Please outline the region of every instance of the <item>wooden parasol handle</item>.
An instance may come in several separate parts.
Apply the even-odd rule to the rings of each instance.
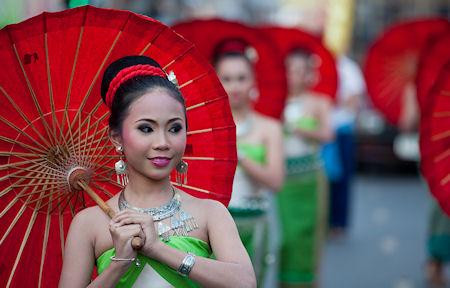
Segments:
[[[80,179],[76,182],[87,194],[88,194],[105,213],[111,218],[112,218],[116,215],[115,211],[96,194],[85,182],[84,180]],[[143,247],[144,241],[139,237],[137,236],[132,239],[131,245],[132,244],[133,249],[138,250],[142,248]]]

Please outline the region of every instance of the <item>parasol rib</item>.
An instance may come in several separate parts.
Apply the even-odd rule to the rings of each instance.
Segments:
[[[1,136],[0,134],[0,140],[6,142],[6,143],[15,144],[30,151],[34,151],[41,154],[45,154],[46,152],[37,148],[24,143],[17,140],[12,139],[5,136]],[[40,155],[38,154],[33,154],[36,155]]]
[[[22,215],[26,208],[28,204],[28,202],[31,198],[33,196],[29,195],[28,197],[22,205],[21,210],[20,208],[18,212],[9,226],[5,233],[2,237],[0,241],[0,246],[6,238],[14,227],[17,222]],[[3,210],[0,214],[0,218],[2,218],[9,210],[19,199],[17,196],[22,194],[27,190],[23,189],[16,196]],[[36,187],[31,191],[35,191],[37,189]]]
[[[69,105],[71,97],[71,91],[75,72],[82,40],[84,29],[84,22],[83,25],[80,29],[80,33],[78,37],[77,46],[76,50],[75,51],[74,62],[72,66],[72,70],[70,75],[68,89],[66,97],[65,107],[63,117],[62,124],[62,128],[60,137],[60,141],[62,141],[66,142],[67,137],[69,140],[73,138],[71,134],[71,127],[68,114],[69,109]],[[64,136],[62,131],[64,130],[64,126],[67,121],[67,127],[69,127],[68,131],[69,137]],[[86,18],[86,13],[84,19],[85,22]]]
[[[51,143],[54,145],[57,141],[56,136],[51,130],[48,124],[45,120],[44,114],[40,106],[33,88],[26,72],[20,59],[20,57],[18,53],[17,48],[15,43],[13,43],[12,46],[16,56],[17,61],[19,64],[26,81],[31,96],[35,106],[37,110],[48,137]],[[51,141],[54,140],[54,142]]]
[[[450,116],[450,111],[444,111],[442,112],[437,112],[433,113],[433,117],[437,118],[441,118],[448,117]]]
[[[92,138],[96,138],[97,135],[103,133],[103,130],[108,130],[108,128],[109,127],[105,126],[100,130],[90,134],[89,139]],[[97,124],[102,122],[107,115],[106,112],[103,116],[96,120],[96,122],[92,125],[99,125]],[[74,131],[75,133],[71,135],[73,136],[77,136],[81,129],[77,129],[79,130]],[[79,146],[84,143],[84,142],[82,143],[73,143],[74,147],[78,148],[78,146]],[[88,129],[90,129],[90,127],[83,127],[85,126],[81,127],[85,130]],[[101,139],[97,139],[96,141],[101,141]]]
[[[5,118],[1,116],[0,117],[0,121],[4,123],[15,130],[16,131],[21,135],[23,135],[25,136],[34,143],[41,147],[41,149],[47,149],[47,147],[38,142],[27,133],[25,133],[24,129],[21,129]]]
[[[440,184],[441,186],[445,186],[450,180],[450,174],[447,174],[442,180],[441,178]]]
[[[443,160],[449,156],[450,156],[450,149],[446,149],[446,150],[435,157],[433,163],[435,163],[439,162]]]
[[[69,124],[70,130],[71,132],[66,133],[66,137],[68,137],[70,136],[72,141],[81,133],[82,127],[84,127],[86,123],[87,119],[86,117],[83,121],[82,123],[81,120],[81,113],[79,116],[75,116],[74,119],[72,119],[73,122]],[[94,107],[90,112],[91,115],[95,113],[101,106],[102,104],[102,100],[99,100]],[[74,131],[72,132],[73,127],[77,118],[78,120],[78,128]],[[101,121],[104,119],[102,118],[106,116],[105,114],[99,119],[97,119],[97,121]],[[77,115],[80,111],[82,110],[78,110]]]
[[[190,47],[189,47],[182,53],[173,59],[167,64],[162,68],[164,69],[162,70],[167,71],[167,69],[177,61],[183,57],[192,50],[193,50],[195,46],[192,43]]]
[[[224,97],[220,97],[210,100],[196,104],[190,106],[185,109],[188,111],[201,107],[205,106],[212,103],[216,101],[219,101],[227,97],[228,96],[222,96]]]
[[[168,27],[167,28],[166,26],[157,33],[154,36],[143,49],[140,53],[139,55],[144,55],[150,47],[157,39]]]
[[[5,181],[5,180],[11,178],[9,177],[13,177],[20,173],[24,172],[22,171],[15,171],[17,172],[13,172],[7,175],[3,176],[0,178],[0,182]],[[39,165],[36,164],[32,166],[28,169],[34,173],[36,173],[33,170],[35,166],[37,168]],[[30,173],[28,174],[26,175],[33,175]],[[19,181],[16,182],[24,182],[19,180]]]
[[[222,127],[210,128],[195,130],[189,131],[187,132],[187,136],[198,134],[208,133],[211,132],[219,130],[233,129],[235,127],[231,126],[224,126]]]
[[[47,140],[33,124],[31,120],[27,118],[27,117],[20,108],[5,90],[2,86],[0,86],[0,90],[2,93],[7,99],[13,107],[14,109],[20,116],[33,130],[45,145],[50,146],[52,145],[47,141]]]
[[[26,161],[23,161],[11,163],[0,165],[0,171],[5,170],[11,168],[17,168],[21,166],[30,164],[33,163],[29,160],[24,160]]]
[[[445,131],[432,136],[431,139],[433,141],[438,141],[446,138],[450,136],[450,130],[446,131]]]
[[[40,264],[39,273],[38,288],[41,288],[42,284],[42,280],[43,270],[45,259],[47,248],[48,240],[49,236],[50,224],[51,217],[50,216],[51,200],[48,202],[50,203],[48,207],[45,225],[44,239],[41,251],[42,251]]]
[[[95,183],[92,183],[92,187],[93,186],[98,189],[102,191],[107,197],[112,198],[114,195],[108,191],[108,190],[101,186]],[[121,188],[123,188],[122,186]]]
[[[53,131],[58,131],[60,135],[62,132],[61,128],[58,121],[57,122],[53,90],[52,79],[50,69],[50,62],[48,46],[48,36],[46,31],[44,34],[44,46],[46,62],[46,66],[48,87],[51,112]],[[56,143],[60,143],[57,138],[58,138],[56,134],[54,133],[54,135]],[[46,20],[45,22],[45,31],[46,29]],[[63,143],[67,146],[66,142]]]
[[[27,244],[30,233],[37,217],[38,211],[34,210],[30,221],[26,231],[20,247],[12,270],[9,276],[8,282],[7,284],[7,288],[9,288],[15,273],[15,271],[19,262],[24,249],[26,244]]]
[[[192,79],[187,81],[179,86],[179,88],[180,90],[185,87],[186,87],[195,82],[199,80],[209,74],[210,74],[210,72],[206,72]]]
[[[171,182],[173,185],[186,188],[199,192],[209,194],[217,194],[212,192],[211,191],[200,188],[195,187],[183,184],[179,184],[176,182]]]
[[[84,111],[83,110],[95,84],[103,68],[116,44],[121,36],[123,32],[119,31],[114,40],[109,50],[105,56],[90,85],[87,92],[84,97],[74,118],[74,120],[78,118],[81,118],[81,111]],[[127,23],[129,18],[129,16],[126,21]],[[71,126],[70,129],[73,129],[73,126]],[[75,122],[73,120],[72,124]]]

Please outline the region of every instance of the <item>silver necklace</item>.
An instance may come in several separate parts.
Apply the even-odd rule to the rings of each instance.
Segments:
[[[179,194],[175,192],[175,191],[172,185],[173,197],[169,202],[159,207],[151,208],[146,208],[134,207],[127,202],[122,191],[119,196],[118,206],[120,211],[127,209],[152,216],[153,220],[158,223],[157,228],[159,237],[165,242],[169,241],[170,237],[175,235],[178,236],[187,236],[190,231],[200,228],[199,227],[194,217],[182,209],[181,208],[181,199]],[[162,220],[170,218],[170,225],[167,225],[161,222]]]
[[[129,204],[126,200],[124,196],[124,191],[121,192],[119,198],[119,210],[129,209],[134,211],[152,216],[154,221],[160,221],[164,219],[168,218],[174,215],[176,211],[180,209],[181,203],[179,195],[176,193],[172,185],[173,198],[169,202],[159,207],[151,208],[145,208],[135,207]]]

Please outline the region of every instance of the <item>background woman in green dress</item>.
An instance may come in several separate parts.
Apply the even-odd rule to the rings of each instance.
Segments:
[[[268,190],[277,192],[283,183],[284,173],[282,157],[282,128],[280,122],[252,110],[252,98],[257,92],[252,61],[244,52],[250,47],[243,41],[234,39],[226,40],[217,46],[215,56],[215,68],[221,82],[227,92],[234,120],[236,124],[238,153],[238,164],[233,185],[232,197],[230,202],[229,209],[237,225],[240,236],[251,258],[258,280],[258,286],[262,286],[264,279],[264,269],[267,251],[267,240],[268,224],[267,213],[270,208]]]
[[[289,95],[284,113],[285,140],[284,145],[287,178],[284,185],[278,196],[278,200],[282,231],[282,237],[280,277],[281,284],[287,287],[313,287],[317,285],[317,277],[321,247],[325,229],[327,204],[326,188],[327,184],[325,180],[319,154],[321,144],[332,140],[333,134],[330,121],[331,101],[328,97],[314,94],[309,90],[314,84],[318,76],[314,68],[314,56],[307,51],[298,49],[291,52],[285,59],[289,91]]]

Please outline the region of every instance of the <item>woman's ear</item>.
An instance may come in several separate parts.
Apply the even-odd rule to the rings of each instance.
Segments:
[[[259,88],[258,90],[257,86],[253,86],[250,90],[249,92],[249,96],[252,102],[256,102],[258,99],[260,95],[259,92]]]
[[[113,130],[109,130],[109,137],[111,142],[112,142],[116,149],[116,151],[118,147],[122,147],[122,140],[121,136],[119,132]]]

